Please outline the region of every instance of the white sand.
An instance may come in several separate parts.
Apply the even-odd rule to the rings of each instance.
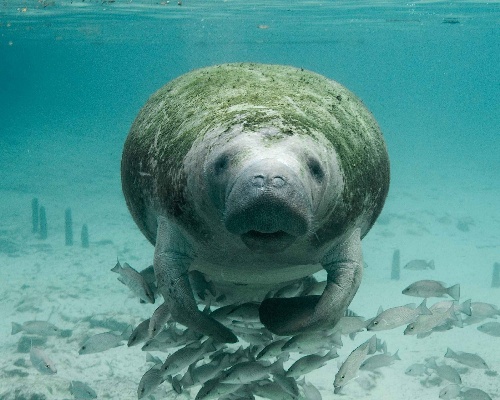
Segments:
[[[128,348],[124,346],[94,355],[78,356],[79,343],[88,335],[103,332],[105,328],[90,328],[88,317],[115,323],[135,325],[151,315],[156,305],[140,305],[110,271],[117,257],[138,269],[148,266],[152,260],[153,248],[142,236],[131,220],[120,192],[119,173],[119,154],[122,143],[116,143],[112,155],[95,161],[91,154],[100,148],[99,142],[71,151],[71,159],[57,155],[61,149],[28,146],[34,155],[22,158],[8,174],[8,183],[0,193],[0,239],[11,243],[10,252],[0,251],[0,388],[0,399],[14,399],[12,393],[18,388],[24,393],[43,393],[47,399],[72,399],[68,389],[71,379],[87,382],[103,399],[135,399],[138,382],[146,370],[145,355],[138,347]],[[498,208],[500,191],[491,171],[463,185],[455,173],[447,173],[445,168],[439,169],[441,175],[433,176],[426,166],[419,169],[414,182],[399,175],[397,161],[393,167],[394,182],[381,219],[362,243],[367,267],[362,284],[351,306],[354,311],[367,318],[374,316],[379,306],[387,308],[420,300],[401,295],[401,290],[413,281],[426,278],[461,284],[461,298],[500,304],[500,288],[490,289],[492,265],[500,260],[500,218]],[[404,327],[376,334],[386,342],[391,353],[399,349],[400,360],[376,374],[360,373],[359,379],[347,385],[340,395],[333,395],[333,382],[338,360],[343,360],[353,348],[373,334],[369,331],[358,334],[354,341],[344,337],[344,347],[339,350],[340,358],[329,362],[325,367],[308,375],[307,379],[320,389],[324,399],[434,399],[445,384],[428,388],[422,385],[419,378],[405,375],[404,371],[410,365],[435,355],[441,360],[447,348],[477,353],[484,358],[492,370],[500,371],[500,339],[478,332],[475,326],[466,326],[420,339],[403,335]],[[28,354],[15,351],[21,334],[11,335],[11,321],[47,320],[63,329],[72,329],[70,338],[50,337],[44,347],[57,366],[57,375],[44,376],[31,367]],[[401,281],[390,281],[392,253],[400,248],[402,265],[414,258],[435,259],[435,271],[401,271]],[[477,387],[489,393],[494,398],[500,398],[500,377],[485,375],[483,370],[470,370],[462,375],[464,386]],[[44,242],[31,233],[31,199],[37,196],[48,213],[49,237]],[[64,211],[68,206],[73,212],[75,246],[64,246]],[[82,223],[89,224],[91,246],[84,250],[78,242]],[[26,147],[20,144],[10,148],[3,147],[4,154],[25,154]],[[465,217],[473,221],[468,232],[459,230],[456,223]],[[18,359],[25,360],[25,366],[14,366]],[[76,149],[76,145],[65,143],[68,149]],[[70,166],[75,166],[70,172],[62,172]],[[15,375],[15,371],[28,375],[24,377]]]

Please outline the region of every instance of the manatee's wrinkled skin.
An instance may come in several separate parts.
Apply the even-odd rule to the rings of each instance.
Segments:
[[[315,73],[287,66],[244,63],[219,65],[192,71],[172,81],[151,96],[135,120],[125,143],[122,160],[122,185],[127,204],[136,223],[155,248],[154,268],[159,289],[177,321],[221,341],[233,342],[237,339],[228,328],[198,310],[187,272],[193,270],[201,271],[220,293],[232,301],[255,299],[262,300],[266,292],[307,276],[323,268],[327,273],[327,284],[322,296],[308,296],[286,299],[270,298],[263,301],[260,308],[260,319],[274,334],[288,334],[334,326],[358,290],[362,273],[361,238],[365,236],[381,212],[389,188],[389,161],[383,138],[375,120],[358,98],[341,85]]]

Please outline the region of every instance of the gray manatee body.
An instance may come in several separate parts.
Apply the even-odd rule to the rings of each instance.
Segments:
[[[290,334],[334,325],[352,300],[360,283],[362,271],[361,240],[369,230],[382,210],[389,186],[389,161],[383,137],[374,118],[357,97],[337,82],[309,71],[288,66],[244,63],[219,65],[192,71],[173,80],[152,95],[136,117],[124,146],[122,161],[122,187],[129,210],[142,232],[155,247],[154,269],[159,291],[171,305],[172,317],[179,322],[222,341],[236,341],[234,335],[224,326],[198,310],[188,275],[189,270],[201,271],[218,291],[232,301],[262,300],[267,292],[308,276],[324,268],[328,274],[327,283],[322,296],[265,299],[260,306],[260,320],[275,334]]]

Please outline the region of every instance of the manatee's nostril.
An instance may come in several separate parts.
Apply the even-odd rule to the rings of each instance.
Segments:
[[[272,179],[272,186],[275,187],[281,187],[285,184],[285,180],[281,177],[277,176]]]
[[[263,175],[257,175],[253,177],[252,181],[252,185],[258,187],[263,187],[265,183],[265,179]]]

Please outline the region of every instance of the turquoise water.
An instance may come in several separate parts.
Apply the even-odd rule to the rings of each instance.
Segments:
[[[386,293],[385,285],[393,249],[400,248],[406,258],[436,258],[437,272],[430,277],[453,283],[460,282],[465,293],[500,305],[500,293],[490,288],[492,264],[500,258],[500,2],[266,1],[206,1],[184,0],[182,5],[161,2],[23,1],[0,0],[0,224],[1,234],[0,258],[4,293],[2,307],[9,341],[0,346],[1,354],[13,354],[16,342],[9,334],[11,320],[17,319],[13,303],[19,299],[10,290],[21,286],[30,272],[9,268],[14,259],[16,265],[33,264],[33,257],[62,263],[61,270],[76,257],[83,264],[90,259],[90,271],[109,271],[117,255],[133,256],[146,266],[153,251],[132,223],[122,197],[119,170],[122,146],[134,117],[151,94],[168,81],[192,69],[219,63],[243,61],[288,64],[318,72],[343,84],[358,95],[375,116],[385,136],[391,161],[391,188],[385,210],[363,245],[368,268],[355,304],[366,318],[375,313],[379,305],[392,306],[409,302]],[[89,224],[93,242],[114,241],[109,249],[103,244],[94,254],[69,252],[60,247],[64,207],[72,207],[76,225]],[[35,196],[47,205],[53,235],[49,256],[30,234],[30,201]],[[498,346],[498,338],[478,337],[474,328],[467,351],[483,352],[485,344]],[[38,313],[18,317],[17,321],[48,318],[52,304],[48,300]],[[498,376],[489,381],[469,380],[498,397]],[[50,286],[48,271],[30,280],[30,285],[46,288]],[[428,348],[422,339],[412,351],[412,341],[407,342],[406,351],[424,352]],[[387,286],[398,296],[406,281],[397,286]],[[420,398],[437,398],[436,392],[423,392]],[[383,289],[375,297],[367,288],[371,286]],[[425,275],[405,275],[409,283]],[[324,391],[323,398],[333,398],[333,392]],[[0,387],[7,381],[6,375],[0,375]],[[367,390],[366,398],[381,398]],[[62,291],[74,292],[61,282]]]

